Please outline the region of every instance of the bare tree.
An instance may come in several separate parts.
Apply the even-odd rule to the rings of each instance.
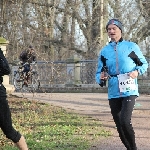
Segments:
[[[108,19],[113,17],[118,18],[125,24],[125,28],[124,37],[127,39],[139,42],[145,39],[149,36],[149,2],[140,0],[133,1],[129,0],[85,0],[42,0],[22,0],[18,1],[2,0],[0,2],[0,10],[1,20],[0,24],[1,36],[9,40],[10,44],[8,48],[9,56],[14,56],[9,58],[10,62],[18,59],[18,55],[20,51],[28,47],[28,45],[33,44],[35,47],[38,55],[39,60],[64,60],[76,54],[84,59],[96,59],[99,51],[107,42],[107,34],[105,28]]]

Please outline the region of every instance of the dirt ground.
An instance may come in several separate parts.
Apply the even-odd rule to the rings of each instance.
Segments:
[[[86,115],[91,116],[101,121],[105,129],[110,131],[114,134],[111,137],[107,138],[100,139],[98,143],[93,143],[93,146],[89,149],[92,150],[126,150],[126,149],[119,139],[112,117],[110,113],[110,109],[108,104],[107,95],[106,93],[34,93],[36,94],[30,93],[13,93],[13,95],[16,95],[20,97],[24,97],[30,99],[35,99],[35,100],[47,102],[53,105],[63,107],[63,108],[72,110],[77,113]],[[134,111],[133,112],[132,119],[132,123],[135,131],[136,141],[138,149],[139,150],[150,150],[150,95],[146,95],[142,94],[137,99]]]

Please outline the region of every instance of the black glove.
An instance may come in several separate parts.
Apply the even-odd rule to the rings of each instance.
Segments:
[[[101,79],[101,83],[99,85],[102,87],[106,86],[106,81],[108,80],[105,80]]]

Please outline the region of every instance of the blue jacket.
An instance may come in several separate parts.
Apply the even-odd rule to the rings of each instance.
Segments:
[[[96,73],[96,81],[99,85],[101,82],[100,75],[103,70],[102,71],[103,66],[107,66],[108,68],[108,73],[113,76],[109,79],[108,80],[108,99],[123,97],[129,96],[131,95],[135,95],[139,96],[138,88],[137,79],[135,79],[136,87],[137,85],[137,90],[133,90],[126,92],[120,92],[119,88],[118,77],[115,75],[122,74],[123,74],[131,72],[135,70],[138,70],[139,74],[140,75],[146,72],[148,67],[148,64],[145,58],[140,50],[139,46],[135,43],[123,40],[120,40],[116,45],[116,42],[111,42],[103,48],[100,52],[98,59],[98,65]]]

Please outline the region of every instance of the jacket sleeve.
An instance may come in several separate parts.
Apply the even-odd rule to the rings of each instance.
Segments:
[[[36,61],[36,55],[37,54],[33,53],[33,61]]]
[[[101,81],[100,77],[103,64],[101,60],[101,53],[100,53],[98,58],[98,62],[97,67],[95,78],[97,83],[100,84],[101,84]]]
[[[133,59],[136,64],[136,66],[135,70],[138,70],[139,74],[140,75],[144,74],[147,70],[148,68],[148,64],[145,57],[144,56],[141,51],[138,45],[134,43],[134,46],[132,54],[133,52],[132,56],[133,54]]]

